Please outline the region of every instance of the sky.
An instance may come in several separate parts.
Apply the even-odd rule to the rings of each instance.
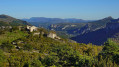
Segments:
[[[0,14],[4,14],[20,19],[25,18],[36,17],[40,17],[57,18],[73,18],[89,20],[94,20],[101,19],[106,17],[111,16],[114,18],[119,18],[119,0],[0,0]]]

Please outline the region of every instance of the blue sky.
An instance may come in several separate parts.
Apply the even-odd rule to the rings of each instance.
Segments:
[[[101,19],[105,17],[111,16],[115,18],[119,18],[119,0],[0,0],[0,14],[6,14],[14,17],[17,18],[21,19],[22,18],[38,17],[42,17],[57,18],[76,18],[88,20],[92,20]]]

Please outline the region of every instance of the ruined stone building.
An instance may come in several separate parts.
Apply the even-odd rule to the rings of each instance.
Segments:
[[[27,28],[30,32],[37,31],[38,28],[34,26],[27,26]]]
[[[54,39],[62,39],[55,34],[57,33],[53,33],[51,32],[46,36]]]
[[[48,36],[49,37],[54,39],[57,35],[54,33],[49,33]]]

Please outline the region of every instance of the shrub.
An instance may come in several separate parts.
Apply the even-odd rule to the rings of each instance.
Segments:
[[[26,44],[23,46],[24,50],[32,51],[31,50],[33,49],[32,45],[28,44]]]

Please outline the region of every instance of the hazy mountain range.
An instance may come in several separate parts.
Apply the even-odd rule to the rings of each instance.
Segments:
[[[57,18],[53,18],[39,17],[33,17],[29,19],[21,19],[30,23],[32,23],[30,24],[40,27],[38,26],[46,27],[46,29],[49,25],[59,23],[75,23],[88,22],[93,20],[85,20],[81,19],[69,18],[65,19]]]

